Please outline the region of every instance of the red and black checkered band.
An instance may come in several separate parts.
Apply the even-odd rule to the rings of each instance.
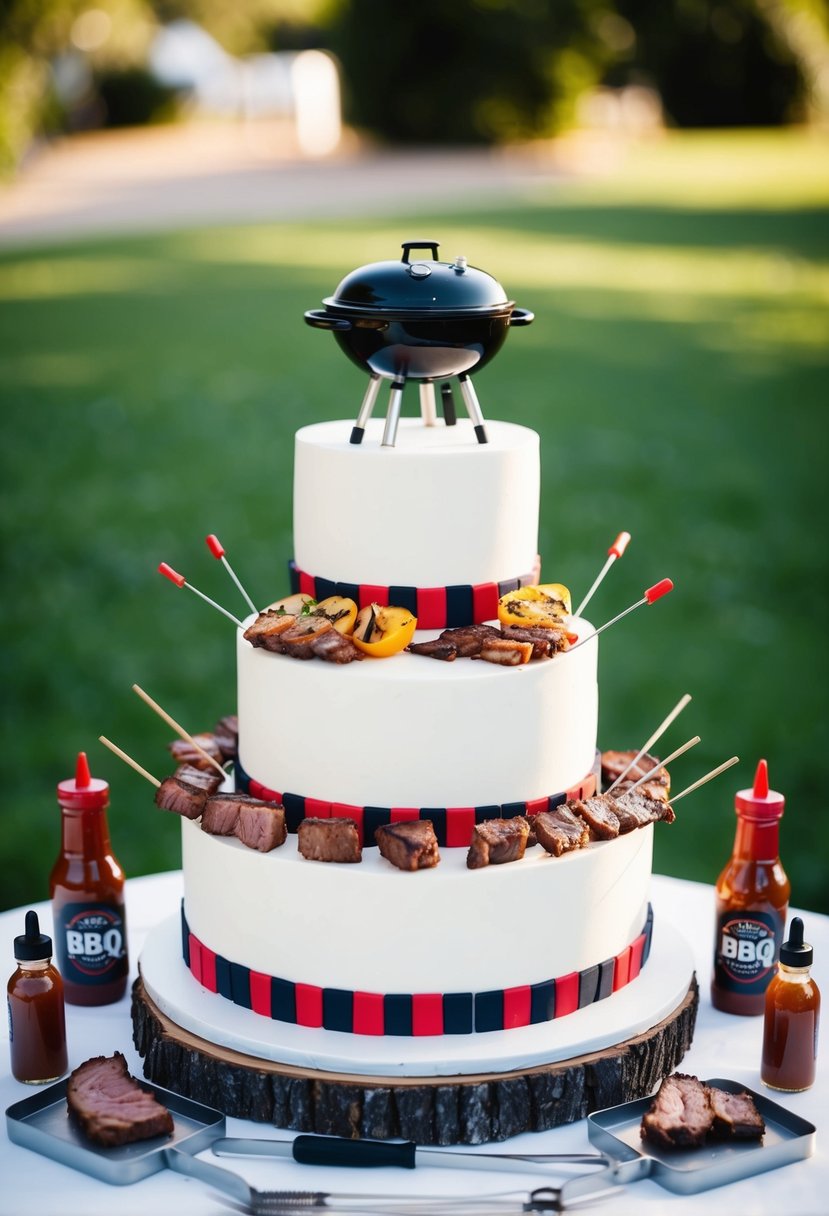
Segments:
[[[498,614],[498,600],[503,595],[527,585],[536,585],[540,578],[540,558],[531,572],[499,582],[420,588],[416,586],[359,584],[335,580],[301,571],[293,561],[289,562],[290,582],[293,593],[304,593],[319,601],[335,595],[353,599],[360,609],[373,602],[383,606],[393,605],[404,608],[417,617],[418,628],[423,630],[459,627],[495,620]]]

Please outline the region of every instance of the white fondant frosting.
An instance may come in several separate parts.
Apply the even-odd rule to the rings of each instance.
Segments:
[[[536,845],[518,862],[469,871],[464,849],[443,849],[437,867],[411,873],[398,871],[374,849],[364,849],[362,862],[349,865],[308,861],[298,854],[295,835],[267,855],[247,848],[235,839],[208,835],[194,821],[181,821],[186,915],[191,932],[211,949],[231,961],[293,982],[373,992],[476,992],[543,982],[608,960],[626,948],[641,931],[645,920],[652,858],[652,826],[553,859]]]

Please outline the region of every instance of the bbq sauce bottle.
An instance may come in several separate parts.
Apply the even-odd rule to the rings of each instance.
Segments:
[[[788,940],[781,946],[778,970],[765,993],[765,1015],[761,1070],[761,1080],[770,1088],[797,1093],[810,1087],[815,1081],[820,1005],[820,992],[810,973],[813,957],[812,947],[803,941],[803,921],[796,916],[792,921]]]
[[[732,855],[716,883],[716,927],[711,998],[714,1007],[728,1013],[757,1016],[764,1012],[765,992],[772,978],[784,931],[791,886],[779,859],[779,821],[783,813],[785,800],[781,793],[769,789],[767,762],[760,759],[752,790],[740,790],[736,796],[737,827]]]
[[[65,1029],[64,995],[61,976],[51,962],[52,940],[40,932],[37,913],[31,909],[26,915],[26,932],[14,939],[14,953],[18,966],[7,985],[11,1067],[12,1074],[19,1081],[36,1084],[54,1081],[66,1072],[68,1064]]]
[[[109,802],[109,783],[91,777],[85,753],[78,754],[75,778],[61,782],[57,788],[58,801],[62,809],[62,832],[61,849],[50,876],[50,883],[57,959],[63,977],[66,1001],[71,1004],[91,1006],[109,1004],[121,998],[125,992],[128,973],[127,941],[123,893],[124,873],[112,852],[106,813]]]

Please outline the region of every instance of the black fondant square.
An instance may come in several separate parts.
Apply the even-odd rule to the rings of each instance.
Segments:
[[[504,1005],[503,990],[494,990],[475,994],[474,1001],[474,1022],[476,1032],[483,1032],[495,1030],[503,1030],[504,1020]]]
[[[231,984],[232,998],[234,1002],[246,1008],[251,1008],[250,975],[250,969],[241,965],[233,962],[229,963]]]
[[[323,993],[323,1025],[325,1029],[351,1033],[353,1029],[353,992],[334,988],[324,988]]]
[[[446,587],[446,624],[449,628],[469,625],[473,619],[473,591],[471,585],[455,585]]]
[[[183,958],[186,965],[189,969],[190,963],[189,928],[186,918],[184,908],[184,902],[182,899],[181,904],[181,918],[182,948]]]
[[[475,807],[475,816],[476,824],[482,823],[490,819],[501,817],[501,806],[494,804]]]
[[[645,929],[645,940],[642,961],[642,967],[646,963],[650,953],[652,943],[653,929],[653,911],[651,905],[649,905],[647,919]]]
[[[337,582],[335,585],[335,590],[334,594],[350,599],[359,605],[360,599],[360,590],[358,584],[343,582]]]
[[[446,808],[421,808],[420,813],[420,818],[424,820],[428,820],[432,822],[435,833],[439,846],[446,847]]]
[[[596,993],[594,998],[596,1001],[604,999],[612,995],[615,966],[615,958],[603,961],[599,966],[599,974]]]
[[[386,1034],[399,1035],[412,1035],[412,997],[408,994],[385,994],[384,999],[384,1028]]]
[[[364,845],[370,847],[376,844],[374,836],[375,831],[378,827],[387,825],[391,818],[391,808],[385,807],[366,806],[364,810],[363,825]]]
[[[297,832],[300,823],[304,820],[305,814],[305,798],[300,795],[284,792],[282,796],[282,802],[284,807],[285,813],[286,824],[288,831]]]
[[[232,1000],[233,998],[232,983],[230,965],[229,961],[220,955],[216,955],[216,972],[217,990],[224,998]]]
[[[296,1024],[296,989],[293,983],[277,977],[271,977],[271,1015],[273,1019]]]
[[[340,594],[336,582],[327,578],[318,575],[315,579],[315,597],[317,601],[321,601],[334,595]]]
[[[296,564],[292,559],[288,563],[288,568],[291,591],[294,595],[299,592],[299,573]]]
[[[535,1024],[554,1019],[555,1014],[555,981],[551,980],[531,985],[531,1023]]]
[[[599,965],[593,965],[579,973],[579,998],[578,1007],[582,1008],[590,1004],[595,1001],[599,977]]]
[[[506,580],[498,583],[498,590],[499,598],[509,592],[517,591],[521,584],[520,579],[516,578],[514,579]]]
[[[501,817],[508,818],[526,815],[527,806],[526,802],[510,802],[501,805]]]
[[[563,793],[556,794],[549,797],[549,809],[551,810],[567,802],[567,797],[566,792],[561,792]]]
[[[473,993],[451,993],[443,995],[443,1010],[444,1034],[471,1034],[473,1029]]]
[[[417,588],[410,586],[389,586],[389,605],[405,608],[416,617],[418,608],[417,601]]]

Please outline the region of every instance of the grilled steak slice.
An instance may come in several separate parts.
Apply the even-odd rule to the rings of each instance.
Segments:
[[[382,856],[399,869],[409,871],[435,867],[440,859],[438,844],[431,820],[414,820],[381,826],[375,830],[375,840]]]
[[[218,721],[213,729],[213,733],[222,755],[223,760],[236,758],[238,751],[238,715],[232,714],[225,716]]]
[[[607,795],[596,795],[587,799],[570,801],[566,805],[586,822],[594,838],[599,839],[611,839],[617,837],[620,833],[620,821],[614,810],[614,799]]]
[[[164,779],[156,791],[155,802],[158,807],[191,819],[197,819],[202,813],[207,796],[207,790],[173,776]]]
[[[636,755],[637,751],[615,751],[611,750],[601,753],[602,783],[605,789],[617,779]],[[626,775],[626,780],[634,783],[648,773],[652,773],[652,780],[669,789],[669,774],[656,757],[646,753]]]
[[[350,637],[344,636],[335,629],[331,629],[314,639],[311,643],[311,650],[315,656],[330,662],[341,664],[364,659],[364,654],[355,645]]]
[[[566,630],[562,627],[545,628],[536,626],[530,627],[511,625],[506,625],[501,628],[501,635],[506,638],[521,641],[528,641],[533,643],[533,659],[546,658],[569,649],[570,644],[568,640]]]
[[[669,798],[669,791],[667,786],[662,784],[657,780],[649,780],[638,786],[635,793],[651,800],[656,800],[667,802]],[[618,784],[613,791],[613,796],[618,799],[623,794],[627,793],[635,783],[635,781],[626,779]]]
[[[533,641],[522,642],[497,636],[486,640],[477,657],[485,661],[507,666],[517,666],[529,662],[533,655]]]
[[[298,846],[300,854],[308,860],[327,862],[356,863],[362,861],[362,851],[357,826],[353,819],[346,818],[306,818],[298,825]]]
[[[298,618],[290,614],[273,609],[268,609],[260,613],[256,620],[244,633],[244,638],[250,642],[252,646],[266,649],[277,652],[281,652],[282,648],[280,640],[281,635],[294,625]]]
[[[182,764],[173,772],[173,777],[188,784],[204,791],[209,795],[215,793],[222,784],[222,778],[214,768],[200,770],[189,764]]]
[[[479,655],[484,644],[492,639],[500,636],[499,631],[491,626],[481,623],[467,626],[451,628],[443,631],[439,639],[445,642],[449,641],[455,646],[459,657],[475,657]]]
[[[215,771],[214,766],[195,748],[188,741],[178,738],[167,745],[174,759],[178,765],[187,764],[199,769]],[[210,756],[217,762],[221,764],[223,757],[213,734],[203,733],[193,736],[194,741]]]
[[[551,811],[542,812],[532,817],[530,821],[538,841],[547,852],[557,857],[568,851],[588,846],[590,837],[586,823],[563,804]]]
[[[129,1074],[124,1056],[118,1051],[111,1057],[98,1056],[87,1061],[72,1072],[67,1083],[67,1102],[70,1115],[79,1125],[88,1138],[98,1144],[110,1147],[172,1133],[174,1129],[172,1116],[153,1094],[147,1091]]]
[[[235,826],[235,836],[247,847],[263,852],[268,852],[284,843],[287,833],[284,808],[275,804],[247,797],[238,807],[238,815]]]
[[[623,793],[613,798],[613,808],[620,824],[620,833],[624,834],[630,831],[654,822],[663,821],[669,823],[674,822],[676,816],[669,802],[662,798],[650,798],[643,792],[649,783],[632,793]]]
[[[479,868],[492,864],[503,864],[519,860],[524,856],[529,832],[529,823],[523,815],[507,819],[497,818],[488,820],[475,826],[467,858],[467,868]]]
[[[719,1140],[742,1139],[761,1139],[765,1133],[765,1123],[751,1095],[745,1092],[736,1094],[714,1087],[708,1087],[713,1117],[712,1136]]]
[[[204,831],[210,834],[227,835],[234,835],[241,805],[247,801],[260,802],[248,795],[242,793],[226,792],[213,795],[207,799],[203,809],[201,826]]]
[[[713,1125],[713,1114],[708,1088],[695,1077],[677,1073],[665,1078],[651,1106],[642,1119],[641,1130],[642,1137],[656,1144],[668,1147],[695,1147],[703,1144]]]
[[[450,641],[439,637],[430,641],[410,644],[407,649],[413,653],[445,661],[452,661],[459,655],[456,645]]]
[[[295,650],[311,649],[313,643],[333,629],[332,622],[323,615],[308,614],[297,618],[292,626],[279,635],[282,652],[289,654]]]

